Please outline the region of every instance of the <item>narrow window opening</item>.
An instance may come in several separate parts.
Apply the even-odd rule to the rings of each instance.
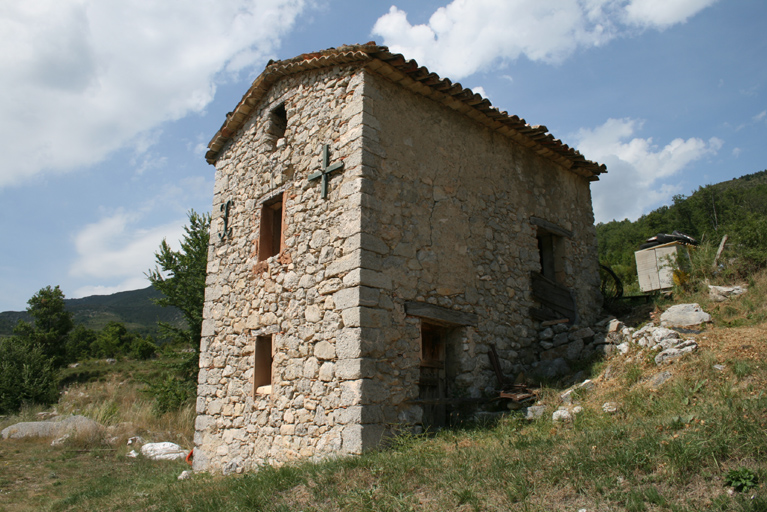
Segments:
[[[257,336],[256,340],[255,353],[254,378],[254,394],[267,394],[271,392],[272,376],[272,368],[273,352],[272,335]]]
[[[262,204],[261,214],[258,261],[262,261],[279,254],[282,250],[283,238],[282,222],[283,210],[283,195],[281,192],[279,195]]]
[[[552,281],[560,283],[565,281],[564,268],[563,239],[559,236],[539,229],[536,237],[537,241],[541,269],[540,274]]]
[[[541,271],[543,276],[553,280],[555,279],[555,267],[554,246],[553,235],[545,233],[539,233],[537,239]]]
[[[287,126],[287,113],[284,102],[273,109],[270,113],[268,131],[275,143],[280,139],[284,138]]]

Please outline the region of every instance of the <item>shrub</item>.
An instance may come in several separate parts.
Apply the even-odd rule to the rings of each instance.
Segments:
[[[152,342],[151,338],[147,338],[137,337],[131,344],[130,351],[133,358],[140,360],[144,360],[149,359],[154,356],[157,350],[157,346]]]
[[[160,414],[180,409],[185,404],[192,400],[196,395],[196,386],[192,383],[185,379],[181,379],[170,374],[166,373],[161,381],[148,384],[147,393],[154,398],[154,409],[156,413]]]
[[[26,342],[18,337],[11,337],[0,340],[0,413],[16,412],[25,404],[41,404],[46,405],[57,401],[58,396],[55,369],[50,358],[40,346]]]

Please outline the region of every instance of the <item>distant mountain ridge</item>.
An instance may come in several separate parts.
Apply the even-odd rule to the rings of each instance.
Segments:
[[[183,326],[184,322],[182,314],[178,309],[171,307],[161,307],[155,304],[152,299],[162,298],[162,293],[150,285],[145,289],[126,291],[108,295],[97,295],[75,299],[65,299],[66,310],[72,312],[75,324],[82,324],[91,329],[100,330],[110,321],[122,322],[127,329],[145,336],[150,334],[157,339],[159,330],[157,324],[159,320],[175,325]],[[32,322],[30,315],[25,311],[19,312],[7,311],[0,313],[0,336],[12,334],[14,326],[21,320]]]

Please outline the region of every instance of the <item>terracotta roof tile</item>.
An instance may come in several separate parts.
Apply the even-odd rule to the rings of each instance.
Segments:
[[[462,86],[438,75],[399,54],[390,53],[388,48],[371,42],[363,45],[350,45],[304,54],[282,61],[270,61],[263,72],[258,76],[232,113],[228,114],[221,128],[209,143],[206,159],[210,163],[214,163],[225,144],[245,123],[255,107],[274,82],[282,77],[307,70],[343,64],[358,63],[418,93],[439,101],[504,134],[559,163],[572,171],[593,181],[598,180],[599,174],[606,172],[606,166],[586,159],[577,151],[553,136],[544,125],[530,126],[525,120],[493,107],[490,101]]]

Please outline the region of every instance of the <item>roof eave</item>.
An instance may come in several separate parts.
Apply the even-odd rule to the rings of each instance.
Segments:
[[[260,100],[278,79],[312,69],[322,68],[340,64],[361,63],[368,69],[404,86],[416,93],[432,98],[498,132],[506,135],[590,181],[597,181],[600,174],[607,172],[605,165],[585,159],[580,153],[552,135],[545,126],[530,126],[525,120],[493,107],[488,100],[473,92],[420,66],[413,60],[406,60],[402,55],[389,52],[387,47],[369,43],[362,45],[351,45],[319,52],[303,54],[291,59],[269,63],[253,83],[210,142],[205,156],[208,163],[214,164],[226,144],[245,123]]]

